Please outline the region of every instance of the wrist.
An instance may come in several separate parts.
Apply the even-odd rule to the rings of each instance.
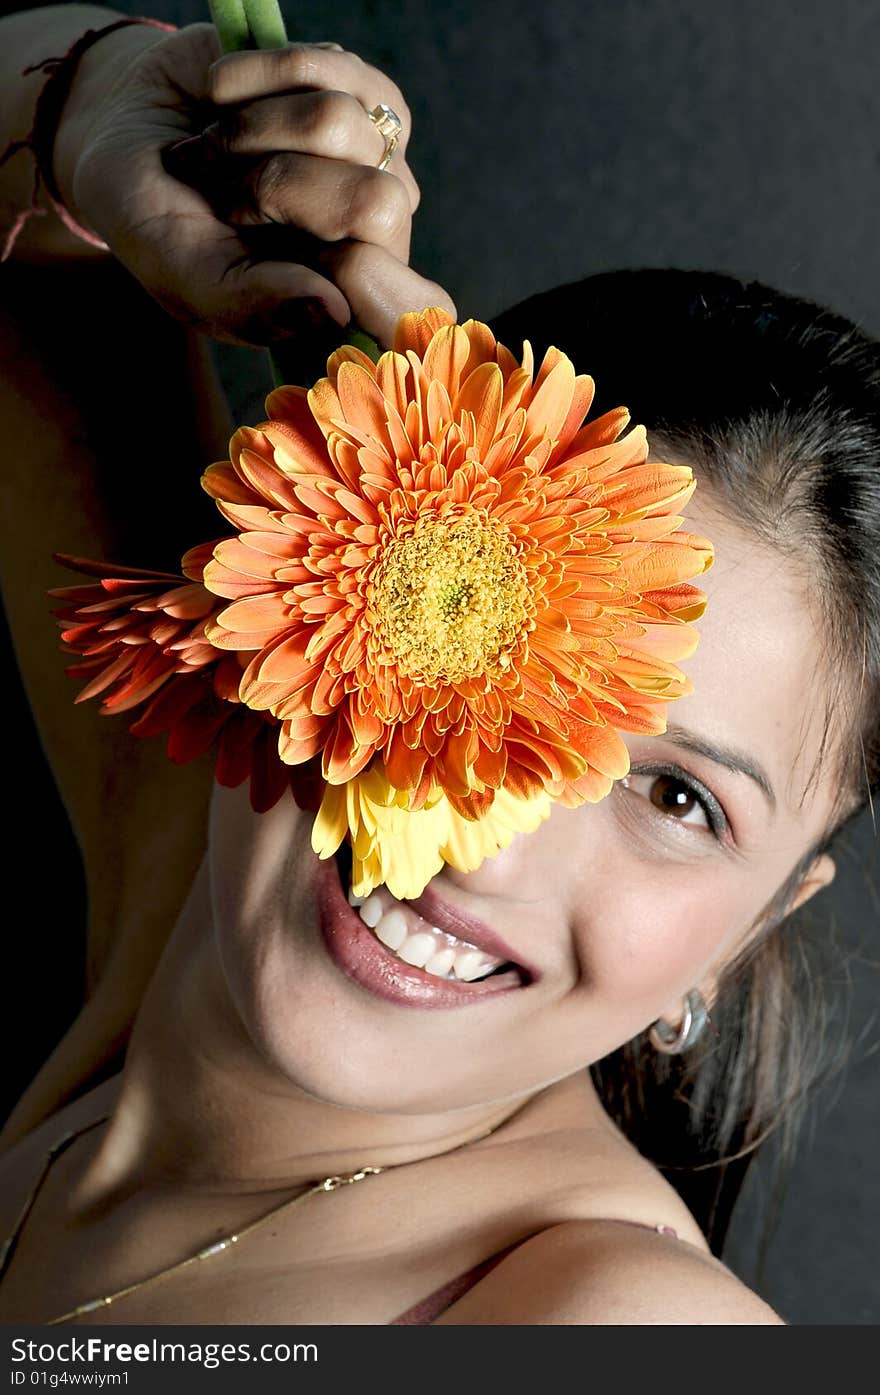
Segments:
[[[101,37],[80,58],[57,125],[52,154],[52,171],[61,202],[72,217],[86,229],[93,231],[87,211],[80,207],[77,200],[76,177],[82,153],[90,138],[96,112],[113,88],[123,79],[131,63],[144,51],[167,37],[165,30],[139,23],[132,24]],[[130,17],[108,9],[104,14],[107,25]]]

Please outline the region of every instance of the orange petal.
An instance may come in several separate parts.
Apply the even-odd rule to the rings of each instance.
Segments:
[[[264,442],[263,449],[266,453],[252,449],[242,450],[237,464],[239,472],[263,502],[274,508],[291,509],[296,508],[296,499],[291,482],[269,457],[274,453],[270,442]]]
[[[269,583],[263,578],[246,576],[237,570],[231,570],[214,559],[206,565],[204,573],[204,584],[214,595],[232,600],[238,600],[244,597],[265,595]]]
[[[699,632],[689,624],[672,622],[668,624],[658,624],[645,626],[645,634],[632,642],[632,649],[639,653],[655,656],[667,662],[676,663],[691,656],[696,650],[700,637]]]
[[[684,688],[692,689],[690,682],[680,670],[658,658],[639,658],[633,655],[621,654],[614,668],[614,678],[617,684],[622,681],[640,693],[659,697],[673,693],[684,696]]]
[[[252,547],[240,537],[222,540],[214,549],[213,560],[219,563],[230,571],[240,573],[245,579],[258,578],[270,583],[274,580],[280,559],[264,550]],[[205,573],[209,574],[212,563],[206,563]],[[244,534],[245,538],[259,537],[259,534]]]
[[[705,610],[707,598],[704,592],[686,583],[680,585],[650,592],[650,602],[644,596],[640,607],[648,616],[656,618],[652,607],[656,606],[661,614],[666,613],[675,615],[679,619],[688,622],[700,618]]]
[[[387,408],[384,396],[374,377],[358,364],[344,363],[340,368],[337,380],[337,390],[345,421],[364,430],[368,435],[383,439],[386,433]]]
[[[410,372],[409,363],[405,356],[390,351],[381,355],[376,366],[376,381],[387,403],[402,420],[405,413],[408,400],[406,390],[406,382]]]
[[[345,417],[334,382],[327,378],[321,378],[308,393],[308,405],[322,433],[327,437],[335,430],[333,423],[340,421]]]
[[[589,769],[582,775],[569,783],[568,789],[561,796],[563,804],[576,805],[585,801],[593,803],[599,802],[605,798],[611,790],[613,782],[611,778],[596,770]]]
[[[471,319],[464,322],[462,327],[469,339],[469,356],[463,372],[463,377],[467,377],[480,365],[486,363],[497,363],[496,352],[497,346],[494,334],[484,323]]]
[[[322,771],[325,779],[332,784],[341,784],[351,779],[366,767],[372,759],[375,752],[371,746],[360,747],[349,724],[344,710],[340,710],[337,714],[328,740],[323,750]]]
[[[185,576],[195,581],[202,581],[205,567],[212,557],[216,542],[210,542],[197,545],[186,552],[181,562],[181,568]]]
[[[274,448],[274,463],[284,474],[296,477],[304,473],[332,477],[334,473],[327,451],[325,439],[317,428],[313,418],[309,415],[309,425],[315,429],[311,432],[300,430],[295,424],[287,422],[268,422],[263,424],[262,432]]]
[[[298,737],[295,733],[289,730],[286,724],[282,724],[278,740],[278,753],[282,761],[287,765],[298,765],[304,763],[320,753],[325,740],[325,727],[310,736],[303,738]]]
[[[594,398],[595,390],[594,380],[589,375],[577,375],[575,379],[571,404],[567,416],[558,433],[558,442],[554,452],[554,460],[563,455],[584,421]]]
[[[271,631],[291,624],[290,608],[282,599],[280,594],[249,597],[235,602],[221,611],[217,618],[217,624],[223,629],[238,633],[266,630]]]
[[[585,755],[591,766],[607,777],[614,780],[620,779],[628,774],[630,767],[629,752],[618,731],[613,726],[584,726],[570,719],[573,742]]]
[[[674,505],[681,506],[691,497],[696,487],[691,467],[649,463],[626,469],[606,482],[601,501],[618,516],[635,517],[641,513],[662,508],[668,513]]]
[[[360,349],[351,344],[342,344],[327,360],[327,376],[335,382],[340,368],[343,363],[354,363],[365,369],[371,376],[375,376],[376,366],[372,359]]]
[[[442,384],[452,400],[457,395],[462,374],[470,353],[470,342],[464,330],[453,322],[436,331],[423,355],[423,370],[428,381]]]
[[[433,379],[429,384],[426,402],[426,411],[428,434],[431,441],[438,445],[452,420],[452,406],[449,392],[444,384]],[[446,473],[443,469],[438,482],[430,487],[441,490],[446,484]]]
[[[491,750],[485,746],[481,746],[479,755],[474,765],[474,774],[483,783],[494,790],[500,788],[504,782],[507,769],[507,752],[505,747],[502,743],[497,751]]]
[[[497,435],[503,392],[503,378],[496,363],[487,362],[475,369],[463,382],[455,402],[455,412],[458,416],[467,411],[474,414],[476,430],[475,444],[481,460],[489,451]]]
[[[286,684],[295,687],[299,678],[305,674],[312,675],[312,667],[307,661],[305,657],[309,634],[304,630],[298,630],[287,635],[270,649],[264,652],[254,664],[256,671],[255,675],[261,683]],[[246,687],[243,679],[242,688]]]
[[[401,316],[395,331],[393,346],[395,352],[405,354],[410,350],[422,357],[435,333],[444,327],[455,324],[452,315],[437,306],[420,312],[408,312]]]
[[[708,570],[714,559],[712,544],[701,536],[683,532],[673,535],[672,539],[647,545],[635,544],[620,549],[627,582],[636,591],[649,593],[685,581]]]
[[[265,400],[266,416],[271,419],[301,422],[310,415],[308,404],[308,390],[300,386],[292,385],[281,385],[270,392]]]
[[[397,725],[385,736],[385,744],[382,752],[386,775],[391,785],[400,790],[410,790],[419,785],[428,759],[428,753],[424,750],[412,750],[406,745],[401,728]]]
[[[264,505],[265,501],[244,481],[230,462],[226,461],[210,465],[201,478],[201,487],[213,498],[244,505]]]
[[[349,716],[354,736],[359,745],[379,746],[384,739],[385,727],[375,711],[370,709],[367,696],[362,692],[358,692],[353,697],[349,705]]]
[[[453,793],[447,792],[446,796],[451,807],[463,818],[473,822],[485,817],[493,805],[495,797],[495,790],[489,790],[482,792],[471,791],[466,796],[459,796]]]
[[[217,604],[216,598],[200,584],[194,583],[187,586],[177,587],[156,599],[155,606],[174,620],[194,620],[202,618],[213,610]]]

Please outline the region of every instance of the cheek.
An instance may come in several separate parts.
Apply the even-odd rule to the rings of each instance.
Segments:
[[[289,905],[281,912],[281,889],[293,879],[310,853],[310,832],[313,816],[299,810],[292,798],[286,796],[268,813],[255,814],[250,806],[246,785],[230,791],[217,786],[212,799],[209,844],[210,886],[215,938],[221,966],[232,996],[243,1017],[250,1018],[259,991],[259,967],[272,952],[273,941],[277,939],[280,919],[292,931]]]
[[[744,867],[720,866],[714,858],[700,865],[630,864],[612,885],[604,886],[602,899],[577,914],[575,932],[584,978],[592,999],[617,1005],[621,1016],[626,1015],[626,1039],[643,1029],[721,965],[743,941],[763,902],[756,898],[755,878]]]
[[[212,895],[215,912],[223,921],[237,922],[246,930],[260,919],[291,862],[299,861],[308,849],[313,815],[299,810],[291,796],[286,795],[267,813],[257,814],[251,809],[246,784],[231,790],[215,785],[210,808],[209,855]]]

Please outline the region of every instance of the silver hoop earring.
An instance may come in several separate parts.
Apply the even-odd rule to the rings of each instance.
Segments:
[[[659,1019],[650,1027],[649,1036],[652,1045],[657,1052],[669,1055],[676,1054],[687,1050],[694,1045],[703,1032],[708,1020],[708,1008],[699,990],[693,989],[688,992],[684,1000],[684,1011],[681,1025],[676,1029],[663,1019]]]

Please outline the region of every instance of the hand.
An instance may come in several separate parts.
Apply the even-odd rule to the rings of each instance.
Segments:
[[[94,67],[77,105],[76,86],[56,144],[56,177],[76,216],[94,228],[145,288],[172,316],[220,340],[253,345],[274,343],[307,330],[319,311],[344,324],[351,319],[386,344],[401,312],[436,304],[455,309],[445,292],[407,267],[411,219],[420,196],[405,159],[410,116],[399,90],[381,73],[334,45],[292,45],[285,49],[222,56],[213,25],[199,23],[122,56],[108,47],[128,29],[94,46]],[[394,108],[404,123],[401,141],[386,173],[377,170],[385,142],[366,114],[381,101]],[[205,134],[181,146],[180,139],[214,117]]]

